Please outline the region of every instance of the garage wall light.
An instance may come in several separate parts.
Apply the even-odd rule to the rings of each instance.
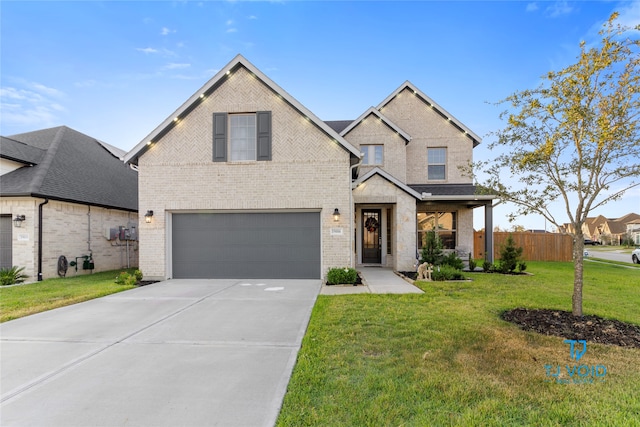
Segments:
[[[20,228],[22,226],[22,222],[26,220],[25,215],[16,215],[14,219],[13,220],[14,225],[16,228]]]
[[[154,215],[153,210],[148,210],[145,215],[145,223],[151,223],[153,215]]]
[[[333,214],[333,218],[335,222],[339,221],[340,217],[340,213],[338,209],[339,208],[335,208]]]

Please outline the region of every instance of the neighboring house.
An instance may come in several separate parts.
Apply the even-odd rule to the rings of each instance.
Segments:
[[[636,219],[627,223],[627,234],[631,240],[635,245],[640,245],[640,219]]]
[[[136,236],[138,224],[137,203],[137,172],[119,158],[124,152],[65,126],[57,127],[0,138],[0,208],[1,252],[0,259],[2,268],[14,266],[24,267],[31,280],[57,277],[59,256],[65,256],[67,262],[79,261],[78,269],[68,266],[67,276],[138,265]]]
[[[601,215],[594,217],[588,217],[585,221],[582,227],[584,238],[600,242],[604,244],[613,245],[621,244],[626,238],[630,238],[633,242],[640,241],[636,234],[640,233],[640,214],[631,213],[618,218],[607,218]],[[573,226],[567,223],[562,227],[560,232],[573,233]]]
[[[473,250],[473,207],[485,206],[486,229],[492,230],[491,196],[476,195],[471,180],[461,174],[458,167],[467,165],[480,138],[407,81],[376,107],[368,110],[355,121],[323,122],[239,54],[124,157],[125,161],[139,166],[139,206],[152,220],[140,226],[140,268],[148,278],[323,278],[329,268],[362,265],[388,266],[398,270],[413,270],[424,232],[436,228],[447,248],[467,254]]]

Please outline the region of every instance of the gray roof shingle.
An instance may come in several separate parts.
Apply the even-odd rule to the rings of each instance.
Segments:
[[[429,193],[434,196],[472,196],[477,194],[476,187],[472,184],[410,184],[407,186],[420,193]]]
[[[115,156],[97,140],[65,126],[8,136],[0,139],[0,156],[29,165],[0,176],[0,197],[18,196],[42,197],[104,207],[134,211],[138,211],[138,186],[137,173]]]

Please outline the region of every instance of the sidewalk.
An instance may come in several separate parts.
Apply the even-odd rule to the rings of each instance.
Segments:
[[[320,293],[323,295],[338,295],[364,293],[389,294],[398,294],[421,293],[424,292],[394,273],[392,269],[380,267],[360,267],[356,269],[359,271],[363,281],[363,286],[331,286],[323,285]]]

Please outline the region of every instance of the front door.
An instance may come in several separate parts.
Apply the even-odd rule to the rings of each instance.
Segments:
[[[382,260],[381,257],[381,242],[382,238],[380,229],[381,223],[381,209],[369,209],[371,210],[362,209],[362,240],[362,249],[363,247],[362,260],[362,264],[380,264]]]

